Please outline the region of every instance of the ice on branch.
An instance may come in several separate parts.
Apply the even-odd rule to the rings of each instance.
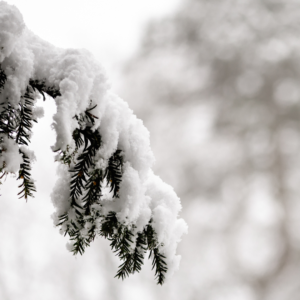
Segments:
[[[112,92],[103,69],[87,50],[63,49],[55,47],[39,38],[25,27],[22,16],[17,8],[2,1],[0,5],[0,166],[1,176],[8,173],[17,173],[20,181],[20,197],[29,198],[36,189],[30,174],[30,164],[35,155],[29,150],[32,122],[43,114],[35,105],[37,98],[47,94],[53,98],[57,107],[57,111],[53,118],[53,126],[56,132],[56,143],[51,147],[56,153],[56,160],[60,161],[59,176],[51,197],[56,210],[53,218],[61,233],[70,237],[71,243],[68,248],[75,254],[82,254],[96,236],[101,236],[110,240],[112,249],[120,258],[122,262],[116,276],[122,279],[130,274],[140,270],[147,250],[152,259],[157,281],[160,284],[178,268],[180,257],[176,255],[176,248],[182,234],[187,231],[187,226],[183,220],[178,218],[178,214],[181,209],[180,201],[171,187],[155,176],[151,170],[154,160],[149,141],[149,133],[141,121],[137,119],[126,103]]]

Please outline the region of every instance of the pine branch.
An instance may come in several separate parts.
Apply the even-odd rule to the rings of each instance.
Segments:
[[[111,244],[110,244],[113,251],[122,261],[124,261],[120,266],[118,271],[115,277],[121,278],[123,279],[128,276],[132,273],[132,269],[133,259],[130,246],[133,242],[132,241],[133,234],[126,226],[120,225],[118,232],[108,239],[111,240]]]
[[[118,193],[120,188],[120,185],[122,178],[123,156],[122,158],[121,154],[122,150],[116,150],[116,151],[110,158],[108,162],[108,165],[106,169],[105,176],[103,176],[107,178],[107,181],[111,188],[110,192],[114,191],[113,192],[113,197],[119,197]]]
[[[32,116],[32,108],[34,104],[34,99],[29,87],[28,86],[26,92],[23,97],[24,103],[20,103],[20,115],[19,117],[20,119],[17,131],[16,139],[16,143],[20,144],[21,145],[27,145],[27,147],[29,142],[30,144],[30,134],[32,126],[32,121],[35,121]]]
[[[20,198],[24,197],[27,202],[28,197],[34,197],[32,193],[36,191],[35,186],[33,182],[30,177],[30,173],[31,169],[30,164],[30,160],[22,150],[18,150],[22,155],[23,159],[23,163],[20,166],[19,175],[17,179],[18,180],[23,180],[22,185],[21,183],[18,187],[23,189],[17,194],[22,196],[18,197]]]
[[[62,151],[58,150],[54,152],[60,151],[60,153],[61,157],[57,160],[60,160],[63,164],[68,165],[69,169],[72,163],[76,164],[75,163],[75,157],[78,151],[78,150],[77,146],[74,151],[70,152],[70,148],[68,145],[67,148],[65,151]]]
[[[4,87],[5,83],[7,79],[7,77],[5,73],[1,67],[1,64],[0,67],[0,93],[1,91]]]
[[[9,102],[7,103],[2,103],[0,104],[1,106],[5,106],[2,110],[0,114],[0,133],[4,134],[10,138],[13,138],[13,134],[16,128],[18,121],[18,111],[12,107],[12,106]],[[4,87],[7,77],[0,64],[0,94]]]
[[[88,181],[89,175],[89,168],[94,165],[93,161],[93,157],[94,157],[101,144],[101,140],[100,135],[98,131],[94,132],[88,127],[83,130],[80,130],[84,138],[84,148],[83,152],[79,155],[77,159],[78,163],[75,165],[74,169],[68,170],[72,173],[74,173],[71,178],[71,188],[70,192],[71,202],[71,206],[75,208],[77,213],[81,214],[82,207],[77,203],[77,199],[82,195],[82,191],[85,187],[85,183]]]
[[[2,183],[2,181],[1,181],[4,176],[8,174],[7,173],[5,170],[5,165],[6,165],[4,161],[3,164],[3,165],[0,169],[0,186]],[[0,155],[2,152],[2,150],[0,150]]]
[[[9,138],[14,139],[15,132],[18,126],[19,120],[19,114],[20,114],[19,110],[14,109],[10,103],[2,103],[1,106],[5,106],[0,114],[0,134],[4,134],[5,135]]]
[[[72,173],[70,185],[70,197],[71,205],[75,210],[77,217],[77,223],[69,222],[67,213],[59,217],[60,221],[58,225],[67,224],[65,234],[69,233],[70,239],[74,241],[72,253],[75,255],[78,253],[83,254],[85,248],[89,246],[91,241],[95,238],[95,225],[92,226],[86,236],[82,236],[81,230],[83,230],[91,211],[91,205],[95,203],[101,195],[101,183],[103,179],[102,170],[95,170],[90,173],[90,169],[94,167],[94,157],[101,144],[101,138],[98,131],[92,131],[90,126],[83,129],[76,129],[73,133],[73,137],[76,146],[75,151],[68,155],[64,151],[63,154],[62,161],[70,166],[71,164],[71,159],[75,160],[75,153],[83,146],[82,153],[77,157],[75,166],[68,171]],[[82,200],[84,205],[80,204],[79,200],[85,191],[87,192]],[[80,117],[75,116],[78,121]]]
[[[91,107],[85,111],[85,118],[87,122],[92,124],[93,126],[95,122],[95,118],[97,119],[99,118],[91,113],[91,112],[95,107],[96,109],[97,105],[92,106],[92,102],[91,100],[91,105],[90,105]]]
[[[119,269],[115,277],[120,278],[122,278],[122,280],[132,274],[141,270],[141,266],[143,265],[144,257],[144,253],[146,252],[147,248],[146,242],[146,238],[144,233],[138,233],[138,236],[136,241],[136,245],[133,252],[129,250],[129,242],[133,243],[131,239],[128,239],[127,243],[122,250],[118,252],[118,257],[119,255],[120,259],[124,261],[119,267]],[[129,231],[132,236],[134,235]]]
[[[19,121],[18,127],[16,131],[16,136],[15,140],[18,145],[24,145],[28,146],[28,143],[30,143],[30,136],[32,125],[32,121],[35,121],[32,116],[32,108],[34,104],[34,99],[31,88],[28,86],[25,93],[23,97],[23,104],[21,101],[20,106]],[[23,162],[20,166],[19,175],[18,179],[22,179],[23,183],[18,187],[23,189],[17,194],[22,196],[18,197],[20,198],[24,197],[27,200],[29,196],[33,197],[33,192],[36,191],[34,184],[30,177],[30,172],[31,170],[29,157],[21,150],[19,150],[23,158]]]
[[[112,250],[122,259],[126,259],[126,255],[131,253],[130,246],[133,243],[131,238],[133,235],[131,231],[125,226],[119,223],[119,225],[117,233],[113,234],[112,237],[108,238],[111,242],[110,247],[111,245]]]
[[[69,214],[65,213],[63,214],[58,217],[59,221],[57,225],[55,226],[60,226],[67,222],[68,220],[68,215]],[[64,234],[64,237],[67,233],[67,229]]]
[[[151,225],[152,220],[150,220],[149,224],[145,227],[143,232],[144,232],[146,238],[147,244],[148,249],[150,250],[154,249],[157,245],[157,242],[154,229],[153,228]]]
[[[43,100],[45,101],[45,93],[46,93],[50,96],[55,99],[57,96],[61,96],[59,89],[53,86],[48,86],[45,84],[45,80],[35,80],[31,79],[30,78],[29,83],[34,90],[38,90],[41,95],[43,96]]]
[[[68,144],[67,147],[68,148],[64,151],[59,150],[61,149],[54,150],[54,152],[60,152],[59,154],[61,157],[57,160],[59,160],[64,164],[68,165],[69,169],[72,163],[76,164],[75,159],[76,154],[78,153],[78,149],[83,145],[84,141],[81,136],[81,130],[79,129],[75,129],[73,132],[72,136],[75,143],[75,150],[70,152],[70,148]]]
[[[103,178],[102,170],[97,169],[93,171],[85,186],[85,190],[88,191],[85,196],[82,200],[84,204],[83,207],[84,215],[78,217],[78,221],[82,227],[79,228],[84,228],[86,224],[92,225],[87,229],[86,235],[82,236],[81,232],[78,228],[74,235],[71,239],[76,241],[73,248],[73,253],[76,254],[78,253],[83,254],[85,248],[89,246],[91,242],[95,239],[96,235],[96,230],[95,219],[100,216],[96,214],[92,217],[92,210],[91,206],[99,201],[100,197],[102,196],[101,191],[101,185]]]
[[[75,143],[76,149],[78,149],[82,146],[84,142],[81,136],[81,133],[80,129],[75,129],[73,132],[72,136]]]
[[[144,255],[147,249],[147,246],[146,237],[144,233],[138,233],[137,239],[136,242],[136,246],[133,253],[133,258],[132,273],[139,272],[141,269],[142,264],[143,266],[144,256]]]
[[[99,200],[102,195],[102,189],[103,175],[103,171],[100,169],[96,169],[91,173],[89,178],[86,183],[85,188],[86,191],[87,189],[87,192],[85,196],[82,200],[84,204],[83,207],[85,211],[85,215],[88,216],[91,214],[91,206]]]
[[[90,246],[86,239],[80,236],[79,232],[73,236],[71,236],[70,240],[74,240],[76,242],[73,245],[73,251],[72,249],[73,255],[77,255],[79,252],[82,256],[84,252],[86,247]]]
[[[73,250],[72,248],[73,255],[77,255],[79,252],[82,256],[83,252],[84,254],[85,248],[90,246],[90,243],[88,239],[83,236],[82,235],[80,230],[83,228],[83,224],[81,221],[78,227],[74,222],[71,222],[72,228],[72,230],[69,229],[68,233],[70,237],[70,240],[75,241],[73,245]]]
[[[124,262],[119,266],[119,269],[116,275],[114,276],[117,277],[119,279],[121,278],[122,280],[127,277],[132,273],[132,269],[133,261],[132,255],[128,254],[123,258]]]
[[[70,196],[71,206],[75,209],[76,215],[76,220],[69,220],[68,212],[60,216],[58,225],[63,226],[66,235],[67,233],[73,242],[73,254],[83,254],[85,250],[94,239],[97,233],[101,236],[109,240],[112,251],[119,257],[122,262],[118,269],[115,277],[124,279],[131,274],[140,271],[144,261],[144,256],[147,250],[150,250],[149,258],[152,258],[152,264],[158,284],[163,284],[167,270],[167,265],[165,261],[165,257],[159,250],[156,234],[150,222],[143,231],[138,233],[134,247],[133,239],[134,235],[131,228],[120,223],[117,218],[116,212],[111,211],[105,216],[101,215],[99,210],[98,214],[92,208],[94,204],[99,204],[102,196],[102,185],[105,179],[113,194],[113,198],[118,198],[122,176],[123,160],[122,151],[118,148],[108,160],[108,164],[104,172],[102,169],[95,169],[94,159],[96,152],[101,146],[101,137],[98,130],[92,132],[91,127],[94,123],[95,117],[91,112],[96,106],[92,106],[83,113],[74,117],[79,124],[79,128],[75,129],[72,136],[75,143],[75,151],[68,150],[61,152],[62,156],[60,160],[71,168]],[[96,221],[101,219],[101,226],[96,225]],[[81,151],[78,156],[74,155]]]
[[[104,221],[103,219],[101,228],[100,232],[100,235],[106,238],[111,237],[112,237],[115,232],[116,231],[117,231],[119,227],[119,223],[116,216],[116,212],[111,211],[104,217]]]
[[[128,227],[123,225],[117,220],[116,213],[111,211],[105,218],[102,224],[100,235],[101,235],[111,241],[110,245],[113,251],[123,262],[119,267],[118,271],[115,277],[124,279],[131,274],[135,272],[139,272],[143,264],[144,254],[147,249],[146,236],[144,232],[138,234],[135,247],[133,250],[131,247],[133,243],[132,239],[134,235]]]
[[[165,256],[159,252],[158,243],[156,238],[156,234],[152,226],[151,225],[151,220],[150,222],[146,227],[144,230],[147,239],[148,249],[150,250],[149,259],[153,256],[152,267],[153,270],[155,267],[155,277],[157,280],[157,284],[158,284],[162,285],[164,281],[165,277],[165,273],[167,272],[167,265],[165,261]]]
[[[165,278],[165,274],[167,271],[167,265],[165,261],[165,259],[166,257],[160,253],[158,248],[155,248],[151,250],[150,251],[149,259],[153,254],[152,271],[155,267],[155,277],[157,280],[157,284],[163,285]]]

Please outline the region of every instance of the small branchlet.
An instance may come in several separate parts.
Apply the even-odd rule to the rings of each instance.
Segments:
[[[13,106],[9,103],[5,103],[0,104],[2,108],[0,115],[0,134],[6,136],[11,139],[15,139],[16,131],[19,123],[20,115],[20,111],[17,109],[13,108]],[[3,141],[1,138],[1,142]]]
[[[34,103],[34,99],[32,91],[30,87],[27,87],[27,89],[25,95],[21,98],[23,98],[19,105],[20,106],[19,111],[20,111],[19,118],[18,126],[16,132],[16,136],[15,140],[17,144],[22,145],[26,145],[27,147],[29,142],[30,144],[30,137],[32,125],[32,121],[33,121],[37,122],[33,119],[32,112],[33,107]]]
[[[165,261],[166,257],[162,254],[160,253],[155,231],[151,225],[151,220],[144,230],[144,234],[145,234],[147,241],[149,251],[150,249],[149,260],[153,255],[152,268],[153,270],[155,267],[155,274],[157,281],[158,284],[162,285],[164,281],[165,277],[165,273],[167,272],[167,265]]]
[[[57,96],[61,96],[61,94],[58,88],[53,86],[50,86],[46,85],[46,80],[35,80],[31,79],[29,80],[29,84],[35,91],[37,90],[43,97],[44,102],[46,100],[45,93],[55,99]]]
[[[165,256],[160,253],[155,232],[150,222],[142,232],[136,232],[134,226],[121,224],[118,220],[116,212],[112,211],[105,215],[98,214],[97,217],[93,212],[92,205],[97,205],[101,206],[102,188],[105,183],[110,187],[110,191],[113,199],[119,198],[119,193],[123,170],[123,155],[120,149],[116,150],[108,160],[106,169],[95,169],[94,158],[98,149],[101,147],[101,137],[98,130],[92,132],[91,127],[94,122],[94,115],[90,112],[96,106],[92,107],[83,114],[73,117],[78,121],[79,128],[75,129],[73,133],[73,139],[76,147],[73,152],[68,150],[62,153],[61,162],[69,166],[71,174],[70,189],[70,198],[71,208],[75,210],[76,214],[76,221],[69,219],[67,212],[59,217],[59,224],[63,228],[73,242],[73,254],[83,254],[85,250],[94,239],[97,234],[109,240],[112,251],[119,257],[122,262],[115,277],[123,279],[136,272],[140,271],[144,261],[145,254],[149,249],[150,253],[149,257],[153,257],[153,265],[158,284],[163,284],[167,268],[165,260]]]
[[[5,83],[7,79],[7,77],[1,66],[1,63],[0,66],[0,93],[1,91],[4,87]]]
[[[9,101],[5,103],[0,104],[2,106],[0,116],[0,155],[6,149],[3,146],[4,136],[15,141],[17,145],[24,146],[22,145],[28,146],[30,143],[31,130],[33,122],[37,122],[33,117],[32,113],[35,100],[35,91],[38,91],[42,95],[45,101],[45,93],[46,93],[53,97],[60,95],[59,89],[52,87],[47,87],[44,81],[34,80],[30,79],[25,93],[21,98],[18,106],[16,107],[12,105]],[[23,189],[18,194],[20,198],[24,197],[27,201],[28,197],[33,197],[33,192],[36,191],[33,181],[30,177],[30,172],[31,170],[29,157],[20,149],[19,151],[23,158],[23,162],[20,166],[18,179],[23,181],[19,188]],[[7,77],[0,64],[0,94],[4,87]],[[5,161],[4,164],[0,171],[1,178],[7,173],[5,170]]]
[[[121,183],[122,176],[123,158],[121,154],[121,150],[116,150],[115,152],[110,158],[108,162],[108,165],[106,169],[105,176],[107,179],[108,184],[111,188],[110,192],[113,192],[113,197],[114,197],[118,198],[119,196],[120,183]]]
[[[22,189],[22,190],[17,194],[21,196],[18,198],[23,198],[23,197],[27,200],[29,196],[34,197],[32,193],[36,191],[35,186],[33,182],[30,177],[30,173],[31,169],[30,165],[30,161],[26,154],[20,150],[19,151],[22,155],[23,159],[23,162],[20,166],[19,175],[17,179],[23,181],[18,187]]]

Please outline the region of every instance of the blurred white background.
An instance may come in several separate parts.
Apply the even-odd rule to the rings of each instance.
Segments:
[[[113,278],[118,265],[106,242],[98,239],[83,257],[74,258],[65,248],[66,239],[58,234],[49,216],[53,210],[50,195],[55,179],[55,166],[49,146],[55,141],[49,126],[53,109],[48,98],[45,104],[48,116],[40,121],[34,132],[33,142],[37,158],[33,174],[38,190],[35,198],[26,202],[17,199],[17,183],[9,178],[2,187],[0,233],[1,240],[0,299],[36,299],[79,300],[107,299],[236,300],[298,300],[300,291],[300,120],[300,6],[297,0],[242,0],[122,1],[35,1],[8,1],[20,9],[28,27],[42,38],[60,47],[88,48],[106,68],[115,89],[129,104],[151,132],[151,141],[156,158],[155,172],[175,188],[182,201],[182,215],[189,225],[189,234],[183,238],[178,251],[182,256],[181,269],[162,287],[156,286],[148,261],[141,273],[122,281]]]

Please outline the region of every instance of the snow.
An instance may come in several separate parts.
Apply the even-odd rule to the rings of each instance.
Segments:
[[[9,6],[4,2],[0,2],[0,29],[1,27],[0,38],[1,44],[0,51],[0,62],[4,61],[4,58],[9,56],[14,48],[18,36],[20,36],[24,28],[24,24],[22,16],[15,6]]]
[[[109,82],[102,67],[88,50],[66,49],[60,49],[44,41],[31,32],[25,27],[22,16],[16,8],[0,1],[0,59],[1,67],[7,75],[7,80],[3,89],[0,94],[0,102],[17,106],[29,82],[29,79],[45,81],[46,86],[58,88],[61,95],[54,99],[57,109],[52,125],[56,133],[56,142],[51,149],[56,150],[74,149],[72,133],[79,125],[74,116],[83,113],[89,106],[91,100],[93,105],[97,105],[93,112],[97,117],[91,130],[98,130],[102,139],[102,145],[96,154],[95,163],[97,167],[105,167],[109,158],[117,149],[121,149],[125,161],[124,165],[119,198],[112,200],[109,194],[104,195],[102,212],[107,212],[113,209],[117,214],[118,221],[127,225],[134,224],[137,231],[142,231],[151,219],[156,232],[161,251],[167,258],[169,276],[178,268],[180,257],[176,255],[176,247],[181,238],[182,234],[187,232],[187,225],[182,219],[178,219],[178,215],[181,208],[180,200],[172,188],[166,184],[150,170],[154,162],[154,157],[150,147],[149,132],[124,101],[112,92]],[[56,212],[53,217],[55,224],[59,223],[57,217],[67,212],[69,219],[77,219],[74,210],[70,204],[70,173],[67,166],[63,165],[58,168],[58,178],[51,196]],[[4,136],[2,146],[5,150],[0,158],[1,163],[5,162],[7,172],[17,172],[22,159],[18,146],[14,141]],[[35,119],[43,116],[43,111],[35,107],[33,111]],[[35,155],[26,148],[26,152],[32,160]]]
[[[21,163],[23,163],[23,159],[22,156],[19,152],[19,148],[17,144],[11,139],[10,139],[5,136],[3,138],[3,142],[1,146],[2,150],[2,153],[0,157],[0,164],[1,168],[4,164],[5,166],[5,171],[13,173],[17,172],[19,168]]]

